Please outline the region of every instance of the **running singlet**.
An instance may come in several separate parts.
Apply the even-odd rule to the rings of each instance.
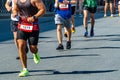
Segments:
[[[94,8],[92,7],[97,7],[97,0],[84,0],[83,5],[87,7]]]
[[[59,6],[56,12],[58,14],[62,17],[62,18],[67,19],[71,18],[71,4],[67,4],[67,5],[63,3],[63,0],[58,0],[59,2]],[[69,1],[70,1],[71,0],[69,0]]]
[[[34,30],[39,30],[38,21],[38,19],[37,19],[32,23],[31,23],[27,21],[27,17],[31,17],[37,13],[38,11],[38,9],[31,4],[30,0],[27,0],[23,3],[19,1],[21,0],[17,0],[17,5],[19,10],[20,18],[18,25],[18,29],[19,29],[26,32],[32,32]]]

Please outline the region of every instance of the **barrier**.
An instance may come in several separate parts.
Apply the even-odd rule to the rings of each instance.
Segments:
[[[6,0],[0,0],[0,16],[9,16],[11,14],[8,12],[7,11],[5,7],[5,4]]]

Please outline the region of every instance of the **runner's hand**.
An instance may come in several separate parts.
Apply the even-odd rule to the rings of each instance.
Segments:
[[[29,22],[34,22],[34,18],[32,17],[28,17],[27,20]]]

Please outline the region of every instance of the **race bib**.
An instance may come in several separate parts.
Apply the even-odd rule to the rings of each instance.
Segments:
[[[59,6],[60,10],[68,10],[69,8],[68,4],[66,4],[60,3]]]
[[[32,32],[33,30],[33,25],[31,24],[20,24],[19,29],[26,32]]]

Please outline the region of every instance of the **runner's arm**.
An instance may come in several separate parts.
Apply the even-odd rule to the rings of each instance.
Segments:
[[[46,9],[44,3],[43,4],[42,0],[34,0],[35,5],[38,9],[38,12],[34,15],[37,19],[38,18],[44,15],[46,11]]]
[[[12,9],[12,7],[10,5],[10,0],[6,0],[5,7],[9,13]]]
[[[14,6],[12,12],[12,16],[15,17],[18,15],[18,9],[17,4],[17,0],[14,0]]]

